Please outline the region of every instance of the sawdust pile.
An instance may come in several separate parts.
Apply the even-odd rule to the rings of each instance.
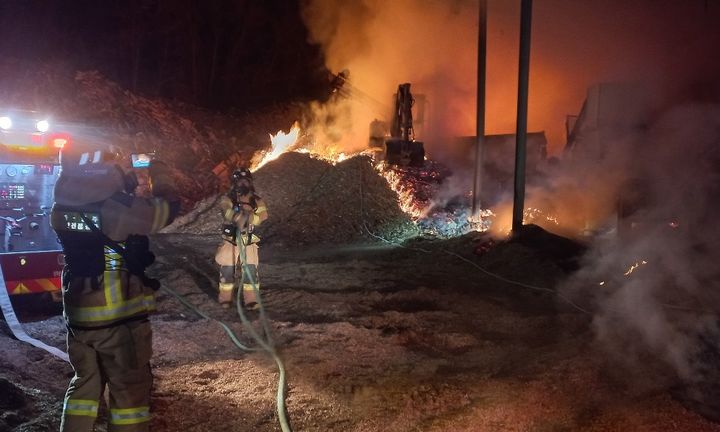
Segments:
[[[289,245],[321,243],[342,243],[373,238],[372,234],[396,241],[417,234],[417,229],[407,215],[399,208],[396,194],[372,166],[369,158],[360,156],[333,165],[305,154],[287,153],[254,173],[255,186],[259,195],[266,201],[270,218],[257,230],[263,241]],[[219,234],[221,223],[218,194],[203,200],[189,213],[181,217],[163,231],[199,234]]]

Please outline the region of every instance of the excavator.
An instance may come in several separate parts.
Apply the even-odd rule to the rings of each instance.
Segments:
[[[412,109],[415,103],[415,99],[410,91],[411,83],[404,83],[399,85],[396,94],[389,130],[387,122],[377,119],[371,122],[369,137],[369,150],[375,154],[374,159],[384,159],[390,165],[409,167],[424,167],[425,154],[423,142],[415,140]],[[377,101],[365,93],[353,86],[349,79],[350,74],[348,70],[344,70],[331,78],[332,95],[347,98],[351,95],[360,101],[371,104],[381,111],[385,110],[385,105]]]
[[[390,137],[385,139],[385,158],[388,164],[400,166],[421,167],[424,165],[425,153],[423,143],[415,140],[413,124],[412,108],[415,101],[410,91],[411,83],[399,84],[398,90],[395,96],[395,103],[390,131]]]

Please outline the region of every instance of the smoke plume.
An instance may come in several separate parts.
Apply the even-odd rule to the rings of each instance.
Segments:
[[[659,116],[644,134],[626,142],[625,152],[609,158],[622,158],[613,165],[622,167],[623,189],[617,189],[616,197],[625,202],[624,216],[608,236],[596,238],[581,270],[563,288],[581,302],[592,302],[596,311],[593,323],[599,340],[627,359],[649,352],[663,359],[674,368],[680,378],[691,382],[705,379],[698,368],[698,359],[702,354],[701,337],[717,340],[717,312],[720,308],[718,285],[720,273],[716,264],[720,254],[720,228],[714,223],[720,197],[720,104],[688,104],[670,109]]]
[[[426,102],[422,121],[416,124],[418,138],[426,142],[432,156],[453,150],[450,137],[475,134],[478,2],[474,0],[306,0],[303,4],[303,17],[309,30],[311,41],[322,45],[328,69],[334,73],[348,68],[353,89],[349,111],[344,107],[331,117],[350,116],[350,120],[342,122],[345,133],[335,143],[351,151],[366,147],[369,122],[376,118],[387,119],[397,84],[411,82],[413,94],[423,95]],[[649,85],[656,104],[695,96],[703,88],[703,95],[720,95],[717,85],[708,88],[720,71],[717,57],[710,54],[720,42],[720,35],[715,24],[720,16],[720,6],[714,2],[673,0],[628,2],[623,0],[580,2],[572,0],[547,0],[534,3],[529,106],[529,130],[546,130],[551,152],[559,152],[565,140],[565,116],[579,112],[588,86],[601,81],[640,80]],[[486,132],[490,134],[515,132],[519,19],[519,1],[488,0],[488,35]]]

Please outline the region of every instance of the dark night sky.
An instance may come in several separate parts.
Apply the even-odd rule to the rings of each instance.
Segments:
[[[125,87],[146,94],[177,99],[213,108],[243,108],[290,99],[313,98],[321,92],[327,77],[319,47],[307,43],[307,32],[300,16],[298,2],[291,0],[220,0],[208,1],[186,0],[130,0],[124,1],[66,0],[3,0],[0,4],[0,52],[7,56],[36,61],[48,60],[66,62],[79,69],[96,69]]]

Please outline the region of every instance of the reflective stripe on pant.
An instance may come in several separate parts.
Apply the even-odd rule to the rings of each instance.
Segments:
[[[246,269],[243,274],[243,299],[245,305],[250,305],[257,302],[256,294],[254,289],[260,290],[260,286],[258,278],[257,265],[253,264],[247,264]]]
[[[246,306],[257,302],[257,300],[253,286],[253,282],[259,291],[260,287],[258,276],[259,250],[257,244],[251,244],[245,247],[246,263],[247,271],[244,271],[240,268],[238,268],[239,271],[243,271],[243,299]]]
[[[232,286],[235,276],[235,272],[243,271],[241,267],[241,247],[233,246],[232,253],[235,253],[234,258],[238,264],[237,271],[234,265],[227,265],[229,260],[227,253],[230,249],[229,243],[221,245],[221,249],[225,248],[224,253],[217,255],[222,255],[222,260],[216,257],[216,261],[222,263],[220,267],[220,282],[218,286],[219,291],[217,300],[221,303],[233,302],[233,297]],[[245,252],[248,272],[253,279],[249,280],[247,272],[242,274],[244,282],[242,287],[243,299],[244,304],[247,305],[257,302],[253,282],[259,292],[260,286],[258,277],[259,249],[257,244],[252,244],[245,247]],[[240,273],[236,274],[239,278]]]
[[[97,415],[98,404],[106,383],[109,389],[109,405],[108,432],[133,432],[148,431],[150,423],[149,403],[152,380],[149,362],[151,356],[152,332],[149,322],[134,322],[106,329],[90,330],[73,330],[68,333],[68,352],[75,374],[66,393],[61,428],[62,432],[91,432]]]
[[[219,289],[218,296],[218,303],[232,303],[233,299],[234,284],[231,282],[229,283],[220,281],[218,288]]]

